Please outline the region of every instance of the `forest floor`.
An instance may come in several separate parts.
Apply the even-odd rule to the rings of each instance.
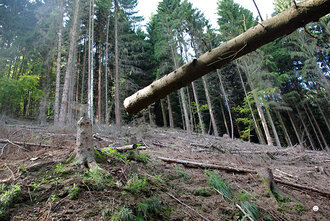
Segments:
[[[101,154],[99,166],[105,170],[101,172],[87,172],[75,164],[70,157],[75,149],[76,128],[58,128],[48,125],[43,126],[21,121],[12,120],[0,124],[0,194],[0,220],[213,220],[330,220],[330,153],[306,150],[297,146],[286,148],[279,148],[272,146],[265,146],[224,137],[203,136],[199,134],[188,135],[183,130],[154,127],[148,125],[128,126],[119,129],[102,125],[95,125],[93,129],[95,147]],[[272,169],[278,192],[282,197],[274,197],[263,174],[268,168]],[[133,141],[147,149],[120,153],[104,147],[116,147],[132,144]],[[195,164],[166,163],[161,157],[200,163],[194,168]],[[218,165],[218,169],[209,169],[204,164]]]

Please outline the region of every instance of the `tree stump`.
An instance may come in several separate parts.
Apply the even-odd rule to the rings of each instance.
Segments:
[[[95,156],[93,147],[92,134],[92,125],[90,119],[86,117],[83,117],[78,121],[77,126],[77,136],[75,154],[75,160],[76,158],[78,164],[84,165],[87,168],[97,166],[95,160]]]

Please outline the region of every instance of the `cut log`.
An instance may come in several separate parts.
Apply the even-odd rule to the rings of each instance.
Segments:
[[[307,0],[297,5],[297,7],[292,7],[281,13],[251,28],[242,34],[229,41],[223,43],[219,46],[209,51],[204,54],[167,75],[125,99],[124,106],[127,112],[131,114],[137,113],[144,108],[174,91],[186,86],[195,80],[214,70],[222,67],[226,64],[244,55],[256,50],[258,48],[284,35],[289,34],[298,28],[304,26],[310,22],[317,20],[330,12],[330,0]]]
[[[182,164],[187,167],[195,168],[212,169],[224,170],[229,172],[244,173],[256,173],[256,171],[248,169],[241,168],[237,168],[225,166],[216,165],[212,164],[208,164],[196,162],[189,161],[176,159],[161,157],[159,157],[157,158],[161,160],[170,163],[175,163]]]

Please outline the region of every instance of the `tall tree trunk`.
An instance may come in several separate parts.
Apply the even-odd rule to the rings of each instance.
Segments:
[[[107,26],[106,33],[107,31],[106,37],[105,44],[106,42],[105,57],[105,65],[106,63],[105,72],[105,121],[107,125],[109,125],[109,121],[108,98],[108,61],[109,59],[108,54],[108,50],[109,28],[110,20],[110,16],[109,14],[107,21]]]
[[[286,141],[288,145],[288,146],[292,146],[292,142],[289,135],[284,123],[281,115],[279,112],[275,110],[276,115],[280,123],[285,136]]]
[[[264,108],[266,109],[266,113],[267,115],[272,128],[272,132],[273,131],[276,143],[277,146],[280,147],[281,147],[281,145],[278,135],[276,128],[273,121],[270,113],[268,108]]]
[[[189,89],[189,87],[186,87],[187,91],[188,101],[189,112],[190,120],[190,125],[191,131],[194,131],[195,126],[194,123],[193,113],[192,108],[191,99]]]
[[[79,1],[81,0],[75,0],[75,3],[73,16],[73,20],[71,32],[70,46],[69,51],[67,66],[64,85],[63,89],[63,93],[61,107],[59,118],[59,123],[63,125],[66,121],[67,112],[68,104],[68,99],[72,73],[74,68],[74,61],[73,61],[76,43],[77,35],[77,25],[78,21],[79,5]]]
[[[315,125],[317,129],[318,133],[320,136],[324,144],[325,149],[328,151],[329,151],[329,148],[326,140],[321,129],[320,128],[318,122],[317,122],[311,109],[310,108],[309,104],[307,103],[306,102],[307,109],[309,112],[313,121],[314,121]]]
[[[301,113],[297,105],[298,104],[294,104],[295,107],[297,111],[301,122],[302,122],[304,129],[305,130],[311,146],[312,148],[312,150],[316,150],[313,140],[308,130],[308,129],[307,125],[306,125]]]
[[[204,122],[203,121],[202,114],[200,110],[200,106],[198,96],[197,91],[195,87],[195,83],[193,82],[191,83],[194,96],[194,97],[196,104],[196,108],[198,117],[201,130],[203,135],[205,134]]]
[[[172,108],[171,104],[170,95],[167,95],[168,110],[169,116],[169,120],[170,128],[174,128],[174,122]]]
[[[220,104],[221,112],[223,117],[224,123],[226,130],[226,131],[229,137],[230,132],[227,121],[226,116],[223,105],[223,101],[224,100],[220,99]]]
[[[119,1],[115,0],[115,114],[116,124],[119,128],[121,125],[121,119],[120,108],[119,89],[119,64],[118,45],[118,10],[119,12],[118,6],[118,2]]]
[[[61,48],[62,42],[63,22],[63,12],[64,12],[63,8],[64,0],[60,0],[60,6],[59,4],[60,9],[59,18],[58,40],[57,53],[56,74],[56,83],[55,94],[54,113],[54,124],[57,124],[59,119],[59,106],[60,88],[61,68]]]
[[[213,112],[213,109],[209,93],[207,85],[207,81],[205,76],[203,76],[202,79],[203,84],[205,92],[208,105],[209,109],[210,117],[214,133],[214,134],[217,138],[219,136],[217,127],[215,119]]]
[[[94,69],[93,60],[93,53],[94,27],[94,18],[93,20],[94,14],[94,0],[90,0],[89,22],[89,32],[88,36],[89,40],[88,57],[88,106],[88,117],[90,118],[92,125],[94,121],[94,103],[93,105],[94,97],[93,87],[94,85],[94,78],[93,67]]]
[[[102,63],[102,55],[101,57],[102,51],[101,43],[101,39],[100,37],[99,48],[99,62],[98,79],[98,121],[100,124],[102,120],[101,105],[102,89],[101,85],[102,77],[101,79]]]
[[[325,114],[321,108],[317,100],[316,103],[320,112],[325,123],[328,129],[328,131],[330,131],[329,118],[326,117]]]
[[[86,66],[86,61],[87,53],[88,49],[86,40],[84,38],[84,45],[83,60],[82,77],[81,87],[80,96],[80,102],[83,103],[84,103],[85,86],[85,82]]]
[[[162,114],[163,122],[164,127],[167,127],[167,121],[165,107],[164,103],[164,99],[161,99],[160,101]]]
[[[305,106],[306,105],[302,103],[303,108],[305,112],[309,122],[312,127],[314,133],[319,144],[322,150],[323,148],[324,150],[324,148],[321,141],[318,133],[317,132],[313,122],[308,111]]]
[[[238,62],[236,62],[237,68],[242,85],[249,108],[253,119],[256,130],[256,131],[258,138],[258,139],[261,144],[266,144],[261,130],[255,116],[249,99],[248,96],[241,72],[240,68],[238,66]]]
[[[303,146],[303,141],[301,136],[298,131],[298,127],[297,129],[296,124],[293,117],[291,112],[288,111],[288,115],[293,128],[296,136],[298,140],[299,144]]]
[[[233,140],[234,136],[234,126],[232,117],[230,107],[228,100],[228,98],[223,85],[220,71],[217,68],[217,73],[220,83],[220,85],[222,93],[224,96],[227,108],[229,115],[231,126],[231,137]]]

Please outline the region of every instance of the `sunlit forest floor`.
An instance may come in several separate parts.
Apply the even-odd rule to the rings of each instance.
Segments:
[[[204,136],[199,134],[187,135],[185,131],[155,127],[145,124],[125,126],[119,129],[102,125],[93,125],[94,144],[102,172],[84,170],[77,166],[71,156],[75,147],[76,131],[75,127],[57,128],[51,125],[38,125],[32,122],[10,120],[0,123],[0,148],[1,152],[0,171],[1,198],[0,211],[1,219],[6,220],[327,220],[330,215],[330,153],[305,150],[298,146],[280,149],[272,146],[265,146],[225,137]],[[267,185],[267,176],[262,176],[268,167],[272,170],[280,198],[273,193]],[[135,150],[122,152],[103,148],[124,146],[134,143],[139,147]],[[165,162],[163,158],[193,162],[187,165]],[[210,169],[208,165],[217,165],[219,169]]]

